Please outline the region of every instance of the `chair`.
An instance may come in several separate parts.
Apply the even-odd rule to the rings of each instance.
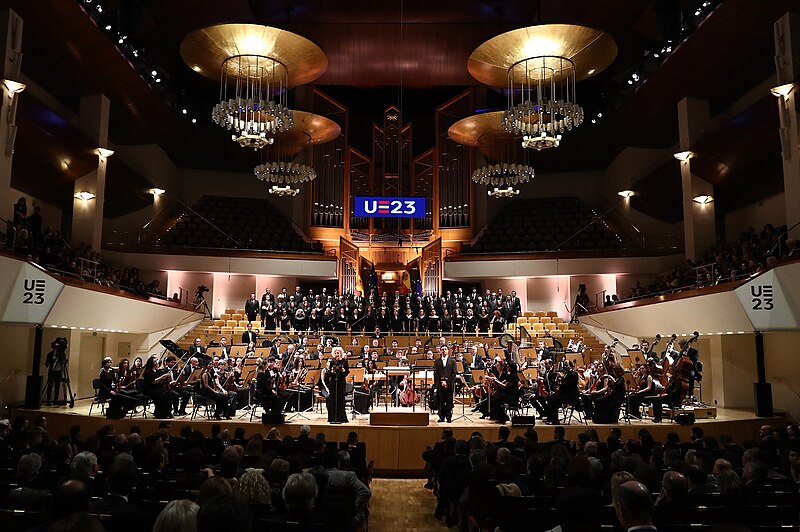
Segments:
[[[237,312],[232,314],[231,316],[231,320],[235,320],[238,321],[243,319],[244,318],[244,314],[242,311],[241,313],[237,311]]]
[[[531,311],[524,311],[523,314],[523,316],[529,318],[534,317],[534,313]]]
[[[226,327],[231,328],[231,329],[238,326],[238,319],[232,319],[234,318],[227,320],[226,325]]]
[[[543,311],[536,311],[535,314],[535,316],[539,318],[546,317],[546,313]]]
[[[193,421],[199,409],[204,408],[204,416],[209,420],[214,416],[216,404],[213,398],[206,397],[196,392],[192,392],[191,396],[193,405],[190,419]]]
[[[539,320],[540,323],[545,324],[550,324],[551,322],[552,321],[550,317],[541,317]]]
[[[516,322],[519,326],[519,324],[523,324],[528,322],[528,318],[523,316],[524,317],[517,317]]]
[[[89,416],[91,416],[94,405],[100,405],[101,409],[101,412],[105,415],[106,406],[109,399],[100,395],[101,381],[98,377],[92,380],[92,386],[94,390],[94,396],[91,403],[89,412]]]
[[[543,332],[544,330],[544,325],[541,323],[534,323],[533,326],[533,330],[537,332]]]
[[[570,403],[563,406],[563,424],[569,424],[574,419],[583,424],[588,425],[584,409],[579,396]]]
[[[545,315],[552,318],[557,317],[558,315],[556,311],[550,310],[551,311],[547,311]]]

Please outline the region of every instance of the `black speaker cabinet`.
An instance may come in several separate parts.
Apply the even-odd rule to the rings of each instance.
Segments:
[[[268,425],[285,424],[285,415],[282,413],[262,413],[262,424]]]
[[[675,422],[680,425],[693,425],[696,420],[694,412],[680,412],[675,417]]]
[[[756,406],[756,417],[771,417],[774,415],[773,408],[771,385],[770,383],[754,383],[754,391]]]
[[[25,402],[25,408],[38,410],[41,406],[42,376],[36,376],[28,375],[26,379]]]
[[[531,415],[527,416],[518,415],[512,417],[512,426],[535,426],[536,417]]]

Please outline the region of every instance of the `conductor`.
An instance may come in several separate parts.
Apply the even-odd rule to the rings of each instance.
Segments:
[[[434,362],[434,378],[437,388],[439,400],[439,407],[438,411],[439,417],[438,422],[452,422],[453,402],[453,387],[457,372],[456,362],[449,354],[448,348],[442,345],[440,349],[441,357]]]

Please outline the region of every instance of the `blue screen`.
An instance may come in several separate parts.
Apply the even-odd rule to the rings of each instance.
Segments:
[[[421,218],[426,218],[426,199],[423,197],[373,197],[355,196],[355,216],[366,217]]]

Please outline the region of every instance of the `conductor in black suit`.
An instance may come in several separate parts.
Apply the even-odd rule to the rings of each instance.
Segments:
[[[453,388],[457,373],[456,361],[451,357],[446,346],[442,346],[440,351],[441,357],[434,362],[434,379],[437,387],[439,400],[439,407],[438,411],[439,417],[438,422],[452,422],[453,400]]]
[[[241,341],[242,344],[247,345],[251,342],[254,344],[256,344],[258,334],[252,330],[252,323],[248,323],[246,331],[242,334]]]

